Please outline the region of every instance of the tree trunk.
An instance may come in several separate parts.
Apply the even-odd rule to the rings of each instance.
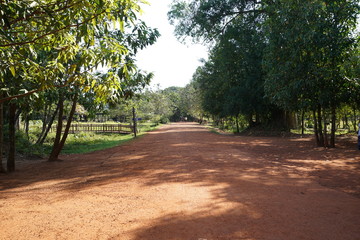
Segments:
[[[353,119],[352,123],[353,123],[354,132],[357,132],[357,126],[358,128],[357,123],[356,108],[355,106],[351,107],[353,108]]]
[[[330,146],[331,148],[335,148],[335,140],[336,124],[336,107],[333,105],[331,108],[331,118],[332,116],[331,123],[331,135]]]
[[[47,125],[47,127],[45,131],[42,135],[41,138],[39,137],[36,143],[37,144],[38,144],[42,145],[44,142],[51,128],[57,114],[59,110],[59,104],[58,104],[50,120]]]
[[[268,120],[267,125],[272,129],[289,132],[291,128],[294,128],[296,124],[295,125],[296,119],[295,121],[295,116],[293,113],[280,109],[273,109],[271,113],[271,118]]]
[[[20,130],[20,116],[22,111],[23,110],[19,109],[16,111],[15,118],[15,126],[16,130]]]
[[[317,146],[321,145],[320,144],[320,141],[318,129],[317,122],[316,111],[314,108],[313,113],[314,129],[315,138]]]
[[[44,113],[42,119],[42,129],[40,134],[36,143],[38,143],[42,137],[46,130],[48,115],[51,109],[52,108],[48,106],[50,105],[46,105],[44,109]]]
[[[344,118],[344,128],[349,129],[349,126],[347,113],[346,111]]]
[[[15,143],[16,115],[16,104],[14,103],[10,103],[9,106],[9,150],[7,164],[7,168],[8,172],[11,172],[15,171]]]
[[[74,97],[72,106],[63,135],[60,142],[59,142],[55,148],[55,144],[54,147],[50,156],[49,161],[54,161],[58,160],[58,157],[60,153],[63,148],[68,135],[71,124],[74,114],[76,110],[76,106],[78,95],[77,93]],[[60,131],[60,136],[61,134],[61,129]],[[59,112],[60,114],[60,111]]]
[[[235,119],[236,123],[236,132],[239,133],[240,132],[239,119],[239,115],[240,114],[236,115]]]
[[[301,121],[301,134],[304,135],[305,127],[304,123],[305,115],[305,110],[302,110]]]
[[[323,122],[324,126],[323,130],[324,136],[324,146],[326,149],[329,145],[328,140],[327,125],[327,116],[325,112],[325,110],[323,110]]]
[[[259,113],[255,113],[255,119],[256,125],[259,125],[261,121],[260,120],[260,114]]]
[[[1,101],[0,106],[0,172],[4,172],[5,170],[3,166],[3,135],[3,126],[4,128],[3,121],[3,104]],[[0,92],[0,99],[3,98],[3,94],[4,93]]]
[[[59,148],[60,138],[61,140],[62,126],[62,122],[64,107],[64,99],[63,94],[60,94],[58,104],[59,111],[58,116],[58,123],[57,127],[56,134],[53,146],[52,151],[49,157],[48,161],[56,161],[58,156],[57,154],[56,156],[57,149]]]
[[[252,114],[249,114],[247,117],[249,128],[253,127],[256,125],[254,123]]]
[[[318,105],[318,109],[317,110],[318,114],[317,117],[318,123],[318,127],[319,143],[318,141],[319,145],[318,146],[324,147],[324,139],[322,123],[322,110],[321,105]]]
[[[24,126],[26,135],[27,137],[28,140],[29,138],[29,126],[30,118],[28,113],[25,118]]]

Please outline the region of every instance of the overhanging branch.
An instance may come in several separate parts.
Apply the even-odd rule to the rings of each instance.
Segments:
[[[0,47],[5,47],[18,46],[34,43],[39,40],[47,36],[55,34],[63,30],[70,28],[77,28],[84,24],[88,22],[105,13],[107,11],[105,10],[101,12],[97,14],[96,14],[92,17],[82,22],[77,24],[73,24],[65,26],[59,29],[54,30],[28,41],[18,42],[9,43],[5,44],[0,44]]]

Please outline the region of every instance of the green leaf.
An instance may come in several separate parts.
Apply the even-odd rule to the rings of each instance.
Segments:
[[[96,80],[93,80],[91,84],[91,88],[95,88],[94,87],[96,83]]]
[[[16,76],[16,72],[14,66],[10,66],[10,70],[13,76],[15,77]]]
[[[124,32],[124,22],[122,21],[120,21],[119,25],[120,23],[120,31],[123,32]]]

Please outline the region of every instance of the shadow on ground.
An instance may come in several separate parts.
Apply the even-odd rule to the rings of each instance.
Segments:
[[[314,148],[311,138],[294,138],[226,136],[211,133],[199,125],[193,124],[175,124],[155,131],[129,144],[89,154],[64,156],[62,162],[50,162],[32,163],[11,174],[0,176],[0,198],[12,199],[25,192],[52,192],[63,191],[70,199],[74,193],[115,183],[125,183],[131,181],[136,181],[145,187],[160,186],[165,183],[182,184],[211,189],[209,197],[212,203],[193,208],[190,200],[181,203],[186,207],[181,211],[163,215],[146,223],[150,227],[137,229],[133,234],[138,239],[257,239],[295,239],[355,239],[360,237],[360,230],[356,230],[360,221],[356,218],[347,212],[346,207],[359,206],[359,201],[353,198],[334,191],[326,191],[312,183],[316,181],[325,186],[348,193],[356,197],[360,197],[360,159],[358,151],[350,148],[345,144],[335,149]],[[329,193],[333,202],[323,202],[322,196],[326,198]],[[122,239],[122,235],[115,235],[109,239]],[[341,202],[337,209],[333,204],[337,201]],[[345,217],[349,220],[345,225],[342,221]]]

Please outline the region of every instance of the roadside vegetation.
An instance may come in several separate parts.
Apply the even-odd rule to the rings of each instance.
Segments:
[[[0,114],[0,171],[14,171],[16,151],[46,156],[49,161],[56,161],[61,153],[69,153],[81,147],[71,147],[83,142],[90,151],[101,148],[100,139],[104,139],[105,147],[121,142],[124,138],[88,133],[71,134],[70,130],[73,122],[87,123],[112,121],[131,124],[134,117],[142,122],[156,125],[175,121],[196,121],[202,124],[210,124],[225,131],[248,134],[259,132],[312,133],[318,147],[335,147],[338,133],[355,133],[360,119],[360,48],[359,21],[360,6],[357,0],[317,0],[305,3],[297,0],[253,1],[173,0],[170,5],[169,20],[175,27],[175,33],[180,41],[191,40],[209,45],[209,56],[196,71],[190,84],[183,88],[148,89],[154,74],[140,70],[136,64],[136,52],[155,43],[160,33],[141,20],[141,7],[144,2],[140,0],[106,1],[65,1],[54,4],[54,0],[29,1],[13,0],[0,2]],[[3,164],[6,157],[6,170]]]
[[[87,153],[114,147],[134,139],[134,134],[103,133],[84,132],[77,132],[69,135],[61,153],[64,154]],[[25,135],[23,131],[19,130],[16,137],[16,148],[20,154],[27,156],[44,158],[50,154],[52,145],[56,134],[53,132],[49,133],[45,142],[40,145],[35,143],[36,138],[39,133],[39,123],[32,124],[29,136]],[[149,122],[143,123],[139,122],[138,127],[138,132],[137,137],[141,136],[147,132],[152,130],[159,126],[159,125]],[[109,124],[113,124],[115,122],[108,122]]]
[[[133,109],[135,109],[137,121],[137,137],[142,136],[143,134],[171,121],[196,121],[197,119],[193,117],[196,102],[195,95],[192,88],[189,86],[185,88],[171,87],[163,90],[157,89],[146,88],[142,90],[137,90],[131,98],[118,100],[103,104],[99,104],[97,109],[93,109],[93,104],[88,105],[88,100],[81,97],[76,105],[71,124],[87,125],[91,124],[108,125],[115,125],[119,124],[129,126],[133,126]],[[19,110],[19,115],[15,124],[16,132],[15,148],[17,153],[25,157],[46,158],[51,154],[57,134],[58,121],[48,113],[56,114],[57,104],[53,103],[42,108],[34,109],[28,113]],[[60,154],[86,153],[98,150],[114,147],[134,139],[134,133],[123,134],[113,133],[77,132],[73,133],[70,128],[64,145]],[[64,110],[64,116],[63,125],[67,125],[67,117],[71,110],[70,102],[66,100]],[[9,123],[5,121],[4,143],[9,141]],[[7,155],[9,150],[5,144],[5,152]],[[52,122],[50,118],[54,118]],[[46,131],[48,127],[50,131]]]
[[[81,105],[91,114],[99,113],[110,103],[117,102],[122,99],[130,99],[148,85],[153,75],[138,68],[136,64],[136,53],[140,50],[155,43],[160,34],[157,30],[149,27],[139,18],[143,1],[137,0],[111,1],[94,1],[90,0],[53,2],[53,0],[31,1],[15,0],[11,1],[1,1],[0,28],[0,79],[1,83],[0,94],[0,172],[5,170],[2,163],[4,149],[7,156],[6,171],[15,171],[16,139],[17,126],[20,116],[23,120],[25,136],[29,134],[29,121],[41,119],[43,126],[35,144],[43,145],[53,123],[57,123],[55,137],[47,160],[56,161],[64,146],[68,136],[70,127],[75,115],[76,107]],[[3,148],[3,135],[7,140],[7,146]]]
[[[207,116],[212,119],[215,125],[234,132],[251,131],[270,131],[289,132],[293,129],[299,129],[302,134],[312,128],[317,146],[325,147],[335,147],[336,133],[341,129],[346,129],[350,132],[357,132],[356,126],[360,118],[360,75],[359,14],[360,6],[357,0],[338,0],[334,1],[318,0],[305,2],[293,0],[259,1],[215,1],[209,0],[201,1],[191,0],[189,1],[173,1],[168,17],[175,27],[175,32],[179,40],[184,41],[189,40],[208,44],[210,48],[209,56],[197,70],[193,76],[192,84],[198,93],[201,106]]]

